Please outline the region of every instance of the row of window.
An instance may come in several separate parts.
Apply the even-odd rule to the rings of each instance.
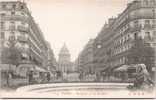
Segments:
[[[116,48],[117,47],[130,39],[131,39],[130,35],[128,35],[122,38],[117,42],[116,42],[115,46],[116,44]],[[144,24],[145,22],[144,26],[151,26],[151,21],[153,20],[145,20]],[[139,21],[138,20],[133,22],[134,27],[138,27],[139,25]],[[151,36],[150,32],[146,32],[145,35],[147,37],[151,38]],[[122,34],[122,31],[123,32],[127,29],[125,28],[124,28],[120,30],[120,34]],[[135,40],[137,36],[136,34],[138,33],[134,34],[133,38],[134,37]],[[127,27],[126,25],[125,27]],[[124,35],[120,35],[122,36]],[[154,24],[154,23],[153,22],[153,24]]]
[[[125,31],[129,28],[130,28],[130,25],[132,27],[133,25],[133,28],[137,28],[137,27],[141,26],[141,22],[138,20],[134,21],[131,25],[129,24],[125,25],[124,27],[119,30],[119,35],[120,33],[122,37],[122,33],[123,35]],[[154,21],[153,20],[144,20],[144,27],[149,26],[150,26],[154,25]],[[151,22],[153,21],[153,23]]]
[[[139,14],[139,10],[141,12],[145,12],[144,11],[143,7],[142,9],[138,10],[135,10],[131,13],[118,17],[118,21],[120,22],[116,23],[117,25],[115,26],[119,26],[123,23],[127,23],[125,22],[128,18],[129,19],[130,16],[133,16],[131,17],[136,16]],[[156,1],[155,0],[151,0],[151,1],[146,0],[142,2],[144,3],[142,4],[146,4],[146,5],[150,4],[154,4]],[[122,28],[121,28],[120,32],[123,32],[125,30],[128,25],[126,25]],[[149,9],[150,10],[146,12],[148,12],[151,10]],[[148,14],[145,15],[148,16]],[[147,8],[146,10],[148,10]],[[132,5],[132,7],[133,7],[133,6]],[[135,6],[134,5],[134,7],[135,7]],[[130,9],[130,8],[129,7],[129,9]],[[136,13],[133,13],[134,12]]]
[[[24,43],[17,43],[16,46],[21,50],[24,52],[28,50],[29,46],[28,44]]]
[[[19,37],[23,39],[25,39],[28,37],[27,33],[21,32],[22,33],[18,36],[16,37],[15,35],[15,32],[13,31],[11,31],[9,37],[11,36],[15,36],[15,40],[16,39],[17,39],[17,37],[20,38]],[[0,34],[2,35],[0,35],[1,37],[0,38],[2,39],[6,39],[5,32],[2,31]],[[23,41],[24,41],[25,40],[23,40]]]
[[[124,45],[124,44],[132,39],[129,34],[125,36],[119,40],[114,42],[114,48],[118,48],[119,46]]]
[[[130,25],[132,27],[136,27],[137,29],[137,27],[142,25],[143,23],[143,21],[141,24],[141,21],[137,20],[136,20],[131,23],[133,24],[128,24],[124,26],[124,27],[119,30],[119,34],[123,34],[129,27],[130,29]],[[154,25],[154,21],[152,20],[147,19],[145,20],[144,20],[144,26],[150,26]],[[152,22],[153,22],[153,23],[152,24]]]
[[[16,26],[15,21],[11,21],[10,20],[9,25],[5,23],[7,22],[1,21],[0,23],[0,29],[5,30],[7,29],[7,25],[8,26],[10,27],[8,27],[10,31],[10,29],[15,30],[16,28]],[[27,26],[25,22],[21,21],[20,23],[23,27],[26,26]]]
[[[115,55],[119,54],[128,50],[132,47],[132,44],[127,44],[123,46],[118,48],[114,49],[114,51],[113,55]]]
[[[127,50],[129,50],[132,46],[129,44],[125,44],[124,42],[126,41],[119,41],[119,43],[114,46],[115,51],[114,54],[118,54],[126,51]],[[154,31],[152,36],[151,32],[145,32],[145,34],[144,39],[147,40],[153,40],[151,39],[155,38],[156,34]],[[139,33],[134,33],[134,39],[137,39],[139,37],[138,34]],[[126,39],[125,38],[125,40],[126,40]],[[116,43],[117,43],[117,42],[116,41]]]
[[[156,1],[154,0],[143,0],[143,4],[147,5],[156,4]]]
[[[148,19],[144,20],[144,26],[146,26],[151,25],[151,27],[154,23],[154,20],[146,20]],[[137,20],[133,22],[133,26],[136,27],[141,26],[142,25],[140,21],[138,20]]]
[[[34,31],[34,29],[33,31],[31,27],[30,29],[30,34],[29,34],[32,39],[36,45],[37,43],[38,46],[42,46],[43,43],[40,41],[39,36],[36,35]]]
[[[17,41],[15,40],[18,39],[22,36],[15,37],[15,35],[11,35],[9,36],[9,40],[7,41],[3,42],[2,45],[6,46],[4,47],[9,47],[10,42],[9,41],[10,39],[11,42],[12,40],[17,42],[16,43],[16,45],[15,45],[18,49],[23,51],[23,52],[27,50],[29,47],[27,43]],[[1,33],[1,38],[2,38],[4,34],[3,33],[2,31]]]
[[[12,11],[8,13],[3,13],[5,12],[1,13],[0,14],[1,17],[9,16],[12,15],[10,16],[17,15],[22,16],[20,15],[25,16],[27,15],[23,12],[20,12]]]
[[[13,5],[9,4],[11,5],[6,4],[2,4],[1,7],[3,9],[16,9],[17,8],[23,10],[25,8],[24,5],[12,4]]]
[[[121,65],[126,63],[127,58],[126,57],[122,57],[118,59],[112,62],[111,61],[111,66],[116,66]]]
[[[39,53],[42,53],[42,51],[40,47],[35,43],[35,41],[30,38],[29,40],[31,41],[29,42],[33,50]]]
[[[121,40],[116,41],[114,45],[115,45],[114,48],[117,48],[127,42],[133,38],[136,39],[138,37],[138,33],[134,33],[133,37],[132,35],[131,37],[129,34],[125,36],[122,35],[124,31],[128,28],[129,25],[127,25],[121,29],[120,32],[121,36],[119,37],[123,37],[119,39]],[[133,25],[134,23],[134,27],[138,27],[139,25],[139,21],[137,20],[138,21],[134,21]],[[147,32],[146,31],[145,36],[151,38],[152,37],[150,33],[151,32]],[[148,25],[150,25],[151,21],[150,23],[150,20],[145,20],[145,26]]]

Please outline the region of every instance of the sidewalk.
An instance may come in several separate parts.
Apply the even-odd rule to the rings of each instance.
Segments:
[[[17,92],[25,92],[30,91],[34,92],[32,90],[36,91],[41,90],[41,91],[44,90],[50,89],[50,91],[53,90],[70,89],[68,90],[72,89],[70,90],[74,89],[78,89],[83,88],[81,89],[89,88],[93,89],[91,88],[102,89],[127,89],[125,88],[129,85],[132,85],[132,83],[52,83],[50,84],[44,84],[32,85],[26,86],[19,88],[18,88]]]
[[[8,87],[6,82],[5,85],[1,86],[1,90],[2,89],[6,91],[13,91],[22,86],[28,85],[28,80],[26,79],[22,79],[16,78],[18,79],[9,79],[9,85]]]

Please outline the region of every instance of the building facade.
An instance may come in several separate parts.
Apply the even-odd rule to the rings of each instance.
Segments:
[[[155,32],[156,26],[155,22],[156,20],[156,0],[135,0],[130,3],[129,3],[127,7],[118,17],[109,19],[108,23],[105,24],[101,31],[95,39],[94,46],[94,62],[97,73],[101,73],[99,74],[105,76],[110,76],[114,73],[111,72],[122,65],[126,65],[142,63],[146,65],[148,70],[151,74],[151,75],[155,73],[155,69],[156,65],[155,61],[156,57],[155,55],[156,45],[155,47],[156,39],[156,30]]]
[[[57,63],[55,56],[52,49],[51,48],[50,44],[51,43],[47,42],[47,46],[48,46],[47,52],[48,56],[47,55],[48,59],[48,64],[47,62],[48,70],[50,70],[51,72],[55,72],[56,71]]]
[[[38,24],[36,24],[34,19],[31,14],[25,2],[17,1],[4,2],[0,2],[0,49],[0,59],[1,69],[8,70],[12,69],[3,66],[8,64],[11,65],[15,65],[17,66],[15,70],[22,74],[25,73],[25,76],[28,70],[32,70],[36,67],[33,66],[40,67],[36,69],[48,70],[47,69],[47,65],[49,58],[49,52],[51,52],[51,48],[47,45],[47,42],[46,42],[42,32],[39,27]]]
[[[79,59],[78,57],[79,60],[78,65],[79,63],[78,67],[80,67],[78,69],[84,73],[87,74],[95,73],[94,72],[93,57],[93,47],[94,39],[90,39],[87,44],[86,44],[84,48],[79,55]]]
[[[86,81],[84,80],[88,80],[85,78],[89,78],[87,76],[94,74],[95,72],[94,62],[92,61],[94,61],[93,56],[94,58],[93,53],[93,49],[94,39],[90,39],[81,52],[78,57],[76,63],[77,63],[76,67],[77,65],[80,75],[80,79]]]

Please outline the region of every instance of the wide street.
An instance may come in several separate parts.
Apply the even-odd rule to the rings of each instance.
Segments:
[[[93,98],[104,98],[102,97],[108,98],[112,98],[117,96],[121,97],[120,96],[127,98],[127,97],[131,98],[140,97],[149,97],[154,96],[154,94],[153,92],[137,91],[133,92],[125,88],[129,85],[133,85],[130,83],[52,83],[50,84],[46,84],[30,85],[18,88],[15,92],[10,93],[6,92],[4,96],[5,97],[9,96],[14,97],[30,97],[34,96],[38,98],[42,98],[46,96],[46,97],[51,98],[69,98],[73,97],[80,98],[78,97]],[[122,95],[121,93],[122,91]]]

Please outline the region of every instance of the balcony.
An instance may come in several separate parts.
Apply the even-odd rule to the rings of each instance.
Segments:
[[[18,36],[18,38],[17,38],[19,42],[27,42],[29,40],[24,36]]]
[[[17,29],[22,32],[28,32],[28,28],[27,28],[23,26],[18,26],[18,28]]]

